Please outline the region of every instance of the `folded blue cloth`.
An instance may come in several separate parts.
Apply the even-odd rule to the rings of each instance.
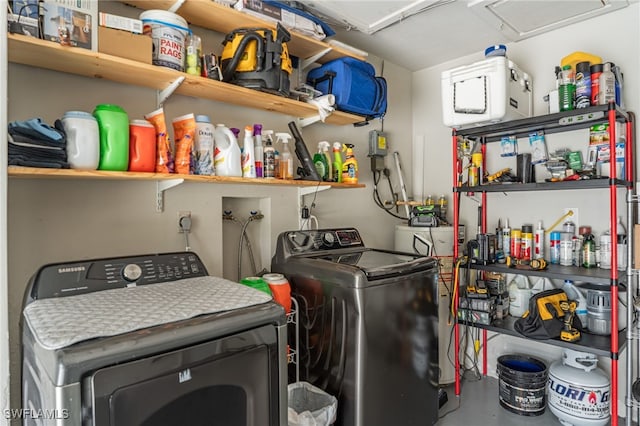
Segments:
[[[12,143],[10,143],[8,147],[8,155],[19,155],[35,159],[52,160],[56,160],[67,161],[67,155],[66,150],[57,150],[38,148],[20,146]]]
[[[20,121],[13,121],[8,124],[8,128],[9,134],[17,134],[30,137],[37,140],[46,141],[53,143],[64,144],[66,143],[66,137],[63,131],[49,125],[40,118],[32,118],[32,119]]]
[[[8,158],[8,163],[9,165],[29,167],[53,168],[62,169],[66,169],[70,168],[69,163],[63,161],[49,160],[38,160],[23,156],[11,156],[11,154]]]

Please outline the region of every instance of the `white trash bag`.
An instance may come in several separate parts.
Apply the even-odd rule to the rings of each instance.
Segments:
[[[288,385],[288,426],[328,426],[334,423],[336,419],[337,407],[337,399],[318,388],[307,382],[297,382]]]

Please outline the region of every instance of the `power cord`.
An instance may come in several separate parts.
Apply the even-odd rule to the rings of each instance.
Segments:
[[[410,219],[396,214],[391,211],[396,205],[396,197],[394,193],[390,178],[390,171],[387,167],[382,170],[373,170],[374,180],[373,197],[375,204],[388,214],[396,218],[404,220]],[[390,191],[394,200],[393,204],[389,206],[385,206],[383,201],[380,196],[378,189],[378,185],[383,173],[386,178],[389,185]]]
[[[192,222],[191,218],[187,216],[185,216],[180,219],[179,224],[181,230],[185,237],[185,251],[191,251],[191,248],[189,242],[189,234],[191,230]]]

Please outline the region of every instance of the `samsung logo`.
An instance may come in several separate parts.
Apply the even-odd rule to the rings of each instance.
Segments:
[[[77,272],[86,271],[85,266],[76,266],[74,267],[66,267],[58,268],[58,272],[59,274],[66,273]]]
[[[187,369],[182,371],[178,373],[179,383],[183,383],[192,379],[190,369]]]

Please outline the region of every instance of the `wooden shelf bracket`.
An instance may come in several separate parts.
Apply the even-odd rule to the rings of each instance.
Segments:
[[[181,184],[185,181],[183,180],[185,179],[180,178],[176,179],[172,179],[159,181],[156,182],[156,212],[161,213],[164,209],[164,191],[168,190]]]

